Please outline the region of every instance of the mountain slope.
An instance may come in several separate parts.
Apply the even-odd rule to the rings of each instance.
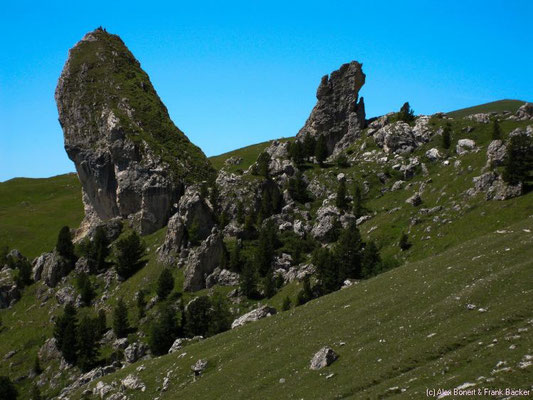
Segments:
[[[425,396],[426,388],[455,388],[469,381],[479,387],[496,388],[504,387],[529,388],[532,365],[521,364],[533,351],[533,301],[531,279],[533,248],[533,218],[522,222],[468,242],[424,261],[408,264],[350,288],[339,291],[282,314],[221,334],[185,348],[177,353],[152,360],[139,362],[101,380],[110,383],[133,373],[146,384],[146,392],[126,391],[130,399],[147,399],[157,396],[161,399],[250,399],[283,398],[292,399],[375,398],[402,392],[404,398],[418,398]],[[321,371],[311,371],[308,367],[312,354],[325,345],[331,345],[340,356],[334,364]],[[194,383],[189,366],[200,358],[207,359],[210,365],[204,375]],[[157,393],[165,376],[171,378],[168,392]]]
[[[479,113],[501,112],[508,111],[512,113],[516,112],[516,110],[526,102],[519,100],[511,100],[505,99],[479,105],[457,110],[445,113],[449,116],[455,118],[462,118],[468,115]]]

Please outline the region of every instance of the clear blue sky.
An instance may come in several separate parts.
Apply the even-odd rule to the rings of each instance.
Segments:
[[[73,171],[74,167],[65,154],[53,94],[68,51],[85,33],[101,25],[110,32],[119,34],[147,72],[176,124],[209,156],[268,139],[294,135],[304,123],[315,102],[315,91],[321,77],[348,61],[357,60],[363,63],[367,81],[361,92],[365,99],[367,115],[374,116],[398,109],[404,101],[409,101],[417,114],[446,111],[504,98],[533,100],[533,58],[532,1],[352,1],[275,1],[213,2],[151,1],[29,2],[23,1],[3,1],[0,26],[0,182],[17,176],[44,177]]]

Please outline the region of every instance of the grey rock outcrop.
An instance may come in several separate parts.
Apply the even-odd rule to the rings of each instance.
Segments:
[[[486,113],[478,113],[476,114],[472,114],[465,117],[467,119],[480,123],[489,123],[490,121],[490,114]]]
[[[533,104],[531,103],[525,103],[518,109],[515,115],[518,120],[533,120]]]
[[[415,193],[414,195],[408,198],[405,202],[412,205],[412,206],[416,206],[415,207],[421,204],[422,204],[422,199],[419,193]]]
[[[221,233],[218,230],[214,229],[212,234],[198,247],[192,250],[186,262],[186,267],[184,273],[184,290],[189,291],[196,291],[205,288],[206,282],[206,277],[212,273],[219,264],[224,250],[223,237]]]
[[[407,123],[400,121],[386,125],[373,134],[374,139],[377,145],[383,148],[383,150],[387,153],[408,154],[412,152],[418,145],[416,138],[411,127]]]
[[[494,167],[503,165],[505,159],[507,148],[505,144],[500,140],[493,140],[489,145],[487,151],[487,167],[495,166]]]
[[[476,143],[471,139],[460,139],[457,144],[456,147],[456,151],[458,155],[462,155],[468,153],[468,152],[476,150]]]
[[[15,271],[14,271],[6,266],[0,270],[0,308],[7,308],[15,302],[20,298],[20,291],[19,291],[15,281]]]
[[[213,212],[205,200],[200,196],[200,189],[197,185],[188,187],[178,204],[178,212],[171,217],[167,226],[167,231],[164,243],[158,250],[158,254],[159,260],[168,264],[172,264],[176,262],[179,253],[187,244],[186,232],[194,226],[198,240],[205,240],[215,225],[215,220]]]
[[[57,285],[62,278],[68,274],[69,270],[67,263],[56,251],[48,253],[43,253],[33,261],[33,267],[32,272],[34,281],[37,281],[42,279],[46,285],[53,288]]]
[[[268,317],[277,313],[276,309],[267,305],[262,305],[262,306],[251,311],[234,320],[231,326],[232,329],[234,329],[245,324],[256,321],[260,319]]]
[[[211,274],[207,276],[206,281],[206,287],[209,288],[213,287],[214,285],[227,286],[235,286],[239,285],[239,273],[232,272],[226,269],[220,269],[218,266]]]
[[[147,354],[148,348],[146,344],[141,342],[134,342],[126,347],[124,350],[124,355],[125,361],[129,363],[133,363],[145,356]]]
[[[330,242],[336,240],[336,233],[340,227],[340,212],[337,207],[329,205],[323,205],[318,209],[315,223],[312,228],[311,233],[312,237],[322,242]]]
[[[202,151],[191,143],[187,138],[171,121],[166,108],[159,98],[147,75],[141,68],[139,63],[118,36],[110,34],[101,28],[87,34],[69,52],[69,56],[58,82],[55,95],[61,124],[64,133],[65,149],[69,157],[74,163],[82,185],[85,219],[82,225],[82,234],[101,222],[116,218],[129,219],[133,226],[143,234],[148,234],[164,226],[174,211],[174,207],[183,191],[183,184],[205,179],[214,172]]]
[[[520,196],[523,191],[523,187],[522,183],[511,185],[503,181],[503,179],[496,172],[490,171],[473,178],[474,187],[466,191],[466,195],[471,196],[484,192],[486,200],[505,200]]]
[[[328,346],[325,346],[318,351],[313,357],[310,364],[310,369],[315,370],[319,370],[332,364],[336,360],[338,359],[338,356],[332,348]]]
[[[208,365],[208,361],[204,359],[199,359],[195,364],[191,365],[191,369],[197,376],[202,374],[204,372]]]
[[[362,64],[354,61],[343,65],[337,70],[323,77],[316,93],[317,102],[305,124],[297,134],[297,140],[302,140],[307,134],[316,138],[321,135],[325,135],[328,152],[332,153],[336,144],[346,135],[354,138],[358,137],[365,124],[365,111],[363,98],[358,99],[358,93],[365,82],[365,75],[362,70]]]

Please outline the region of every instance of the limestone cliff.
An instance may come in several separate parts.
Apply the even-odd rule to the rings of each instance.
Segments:
[[[317,91],[317,102],[305,124],[298,133],[297,138],[302,139],[307,135],[315,136],[325,135],[329,154],[333,151],[336,144],[344,137],[348,135],[353,141],[364,126],[365,122],[365,111],[363,98],[358,100],[358,93],[365,82],[365,75],[362,70],[362,64],[354,61],[343,65],[337,70],[323,77]]]
[[[116,217],[127,219],[143,234],[148,234],[165,225],[172,214],[185,186],[193,182],[206,179],[214,172],[202,151],[188,140],[184,133],[173,124],[165,107],[139,63],[118,36],[110,34],[100,28],[87,34],[71,49],[57,86],[55,95],[67,153],[69,157],[75,164],[82,186],[85,209],[85,228]]]

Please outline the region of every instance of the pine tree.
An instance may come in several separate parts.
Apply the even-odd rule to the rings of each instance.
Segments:
[[[167,353],[177,336],[178,331],[175,310],[170,306],[165,304],[160,309],[159,316],[155,322],[152,325],[150,329],[149,340],[149,345],[151,352],[155,355],[162,355]]]
[[[217,292],[210,298],[211,306],[211,314],[209,322],[208,335],[209,336],[215,335],[222,332],[229,330],[231,328],[231,324],[233,320],[227,300],[222,294]]]
[[[408,236],[404,231],[401,236],[399,242],[399,246],[403,252],[407,250],[411,247],[411,242],[410,244]]]
[[[367,278],[371,277],[377,274],[377,270],[381,262],[381,258],[377,247],[374,241],[369,241],[365,246],[363,250],[362,259],[362,277]]]
[[[98,314],[96,321],[96,329],[98,333],[98,338],[101,339],[106,331],[107,329],[107,321],[106,314],[104,309],[99,309]]]
[[[25,257],[21,259],[11,259],[10,264],[11,268],[16,270],[15,281],[17,287],[21,289],[31,284],[33,281],[31,276],[32,272],[32,267],[30,263]]]
[[[282,306],[282,311],[287,311],[291,309],[292,304],[291,300],[289,296],[286,296],[283,301]]]
[[[272,220],[269,220],[259,234],[258,245],[255,254],[254,260],[257,267],[257,270],[261,276],[264,276],[271,271],[271,267],[274,256],[275,249],[279,244],[279,240],[277,236],[277,231]]]
[[[200,296],[193,300],[186,308],[186,325],[185,329],[188,335],[191,337],[199,335],[205,337],[208,333],[211,314],[211,303],[208,296]]]
[[[362,277],[362,242],[360,233],[356,225],[355,221],[351,221],[346,229],[342,230],[335,248],[335,258],[338,265],[339,273],[337,285],[341,285],[346,278],[359,279]]]
[[[98,338],[98,333],[95,329],[96,322],[86,315],[80,321],[77,332],[77,347],[78,351],[77,360],[78,365],[83,372],[87,372],[94,366],[99,353]]]
[[[328,155],[328,153],[325,136],[324,135],[320,135],[317,140],[315,150],[315,156],[317,161],[321,167],[325,165],[323,164],[326,159]]]
[[[315,155],[316,141],[316,139],[312,136],[308,134],[304,136],[303,145],[303,149],[304,157],[309,158]]]
[[[43,371],[40,362],[39,356],[37,355],[36,355],[32,369],[32,372],[36,375],[40,375]]]
[[[348,201],[346,197],[346,181],[343,179],[341,179],[338,186],[337,190],[336,199],[336,205],[339,209],[343,210],[347,207],[348,203]]]
[[[228,266],[231,271],[239,273],[240,272],[242,267],[241,248],[241,244],[238,240],[233,247],[230,254],[229,262],[229,266]]]
[[[357,181],[354,186],[353,200],[352,211],[355,217],[358,218],[362,216],[364,212],[362,193],[361,187]]]
[[[265,275],[262,279],[262,289],[263,293],[266,298],[270,298],[275,295],[276,291],[276,282],[271,269],[265,274]]]
[[[498,119],[494,119],[492,129],[492,140],[501,140],[502,138],[502,134]]]
[[[451,127],[448,123],[444,126],[442,136],[442,147],[447,150],[450,149],[451,145]]]
[[[145,294],[143,290],[139,290],[136,295],[136,302],[138,317],[139,320],[143,318],[145,315],[145,311],[147,303],[146,302],[145,298]]]
[[[251,299],[257,298],[257,280],[258,282],[257,272],[253,264],[249,262],[244,262],[243,269],[240,275],[239,282],[239,287],[241,292],[247,297]]]
[[[304,150],[302,142],[295,140],[297,141],[291,142],[293,143],[289,142],[289,155],[296,165],[302,165],[304,161]]]
[[[118,301],[113,313],[113,330],[115,334],[118,338],[126,337],[129,331],[128,311],[125,303],[121,297]]]
[[[398,120],[408,123],[413,121],[415,119],[414,112],[411,108],[408,102],[405,102],[401,108],[398,114]]]
[[[156,290],[159,300],[163,300],[167,298],[167,296],[171,293],[174,288],[174,279],[171,272],[169,268],[164,268],[159,276],[157,290]]]
[[[324,295],[339,289],[342,282],[339,277],[339,264],[334,259],[330,251],[326,248],[317,248],[313,254],[313,263],[316,267],[318,280],[319,280],[321,291]]]
[[[220,211],[220,195],[218,187],[215,182],[211,189],[209,199],[212,209],[215,215],[218,215]]]
[[[65,307],[62,315],[56,320],[54,328],[54,336],[57,341],[57,346],[66,361],[71,364],[75,364],[77,359],[77,331],[78,321],[76,308],[69,302]]]
[[[260,176],[267,177],[269,176],[269,166],[271,159],[269,154],[265,151],[259,155],[259,156],[256,162],[255,170],[255,174]]]
[[[208,198],[208,193],[209,195],[208,189],[207,182],[203,181],[200,186],[200,190],[199,194],[201,199],[203,200]]]
[[[106,261],[108,256],[110,255],[109,241],[104,227],[100,226],[96,228],[94,237],[92,241],[92,250],[91,254],[89,258],[89,263],[93,265],[95,271],[104,271],[109,267],[110,263]]]
[[[239,224],[243,224],[245,219],[244,208],[242,201],[239,200],[237,203],[237,206],[236,219]]]
[[[307,187],[302,175],[298,170],[293,177],[288,180],[287,186],[290,196],[296,201],[303,204],[309,201],[310,199],[309,193],[307,191]]]
[[[89,276],[84,272],[80,272],[76,279],[76,285],[80,294],[81,300],[84,306],[90,306],[93,298],[94,298],[95,294],[94,290],[91,283]]]
[[[525,186],[533,184],[533,138],[526,135],[516,135],[511,137],[510,141],[507,147],[504,165],[503,178],[507,183],[514,185],[519,184],[521,181]]]
[[[67,226],[63,226],[59,232],[56,245],[56,249],[60,256],[64,257],[68,261],[74,265],[76,258],[74,251],[74,246],[72,242],[72,237],[70,232],[70,228]]]
[[[11,381],[9,377],[5,376],[0,376],[0,399],[5,400],[16,400],[18,396],[18,392],[15,386]]]
[[[126,279],[145,266],[147,262],[145,258],[146,252],[145,244],[141,240],[138,234],[134,230],[131,233],[117,240],[114,247],[115,266],[117,273],[122,279]]]
[[[297,305],[302,305],[313,299],[313,294],[310,283],[309,276],[305,276],[303,280],[303,287],[300,291],[297,296]]]

